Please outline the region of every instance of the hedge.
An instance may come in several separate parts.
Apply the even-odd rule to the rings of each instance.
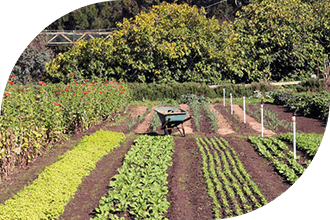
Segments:
[[[226,90],[226,97],[228,97],[231,90],[233,97],[243,96],[244,92],[248,96],[252,96],[256,90],[263,92],[273,91],[275,87],[270,85],[266,83],[256,83],[246,86],[243,84],[230,84],[220,85],[216,88],[212,88],[205,84],[202,84],[190,82],[188,83],[173,83],[159,84],[155,83],[145,84],[129,84],[130,89],[132,92],[131,96],[133,100],[138,101],[149,100],[153,101],[158,100],[175,99],[175,100],[179,99],[182,95],[191,94],[200,96],[204,96],[213,99],[211,98],[223,97],[223,88],[227,89]]]

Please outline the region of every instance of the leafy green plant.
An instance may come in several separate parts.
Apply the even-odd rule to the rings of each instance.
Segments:
[[[0,205],[0,219],[6,220],[15,219],[56,219],[64,212],[64,208],[71,198],[72,199],[78,187],[81,183],[84,177],[88,175],[96,166],[97,161],[110,152],[115,148],[120,146],[119,143],[125,139],[124,134],[100,130],[89,136],[85,136],[77,146],[72,150],[67,152],[61,156],[60,160],[45,168],[45,169],[33,183],[27,186],[11,198],[7,200],[4,204]]]
[[[164,219],[163,215],[170,205],[166,198],[168,192],[167,185],[167,168],[172,165],[171,158],[173,151],[173,147],[174,141],[172,136],[151,136],[143,135],[138,137],[125,157],[123,165],[118,170],[119,174],[112,177],[109,186],[109,191],[107,195],[103,196],[95,210],[94,214],[96,219],[118,219],[120,214],[128,214],[138,219],[150,218],[151,219]]]
[[[293,159],[293,152],[288,150],[288,147],[284,143],[277,139],[272,137],[268,138],[256,137],[250,137],[248,138],[250,142],[254,145],[256,150],[263,156],[273,163],[277,172],[281,175],[285,177],[287,181],[289,181],[292,185],[298,178],[297,174],[300,176],[305,170],[303,166]],[[291,170],[290,165],[292,168]]]
[[[297,133],[296,136],[297,134],[296,140],[297,148],[305,152],[308,156],[313,157],[314,157],[321,143],[323,136],[323,134],[310,133]],[[281,134],[279,135],[279,139],[286,141],[292,144],[293,142],[293,134],[288,132],[289,133]]]
[[[159,117],[155,111],[153,114],[153,115],[150,120],[150,126],[153,132],[155,132],[157,128],[158,127],[160,126],[160,122]]]

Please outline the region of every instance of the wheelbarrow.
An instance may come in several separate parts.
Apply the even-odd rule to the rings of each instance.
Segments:
[[[185,131],[183,125],[183,123],[191,119],[192,118],[191,116],[185,119],[185,117],[188,112],[182,109],[174,107],[161,107],[153,110],[158,114],[158,115],[162,124],[161,130],[164,130],[165,135],[171,135],[172,131],[172,129],[177,128],[183,138],[185,135]],[[173,112],[176,110],[180,110],[180,112],[176,113]],[[181,123],[181,131],[179,127],[179,126]]]

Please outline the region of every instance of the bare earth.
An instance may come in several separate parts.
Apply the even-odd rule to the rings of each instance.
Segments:
[[[146,116],[142,122],[142,123],[138,125],[138,127],[133,131],[138,134],[142,134],[147,133],[150,126],[150,122],[149,122],[154,113],[154,109],[158,108],[156,107],[158,106],[154,106],[151,108],[151,112],[146,115]]]
[[[221,135],[224,135],[231,134],[235,133],[233,129],[231,127],[227,120],[214,108],[215,104],[211,104],[213,105],[210,105],[210,111],[215,112],[217,113],[218,117],[218,129],[217,133]]]
[[[262,127],[261,124],[254,119],[248,115],[246,113],[246,123],[248,123],[252,128],[254,130],[258,132],[261,132]],[[233,105],[233,110],[235,115],[236,114],[242,122],[243,120],[244,122],[244,113],[242,109],[241,109],[239,105]],[[276,134],[270,130],[269,130],[264,127],[263,130],[264,135],[267,136],[271,136]]]
[[[147,111],[148,107],[141,106],[137,106],[136,108],[135,106],[134,113],[130,116],[133,118],[137,118],[135,117],[141,116]]]

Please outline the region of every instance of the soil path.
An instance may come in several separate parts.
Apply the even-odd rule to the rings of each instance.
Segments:
[[[231,127],[227,120],[222,116],[220,112],[218,112],[215,108],[215,104],[211,104],[213,105],[210,105],[210,111],[215,112],[218,116],[217,121],[218,119],[218,128],[217,133],[221,135],[225,135],[230,134],[236,133],[235,132]]]
[[[238,138],[232,137],[224,137],[229,142],[230,146],[234,148],[247,173],[251,175],[252,180],[257,184],[260,191],[266,198],[268,202],[270,202],[279,196],[288,189],[291,185],[284,180],[281,176],[276,173],[273,166],[269,165],[269,163],[266,159],[262,157],[256,152],[251,144],[245,139]]]
[[[168,168],[168,186],[169,192],[167,198],[171,205],[167,212],[165,213],[165,217],[172,220],[192,219],[205,220],[212,219],[212,201],[207,192],[207,186],[205,182],[202,170],[202,159],[197,147],[195,139],[191,137],[175,137],[174,152],[172,156],[172,161],[173,165]]]
[[[185,134],[192,134],[193,132],[192,124],[191,120],[186,121],[184,124],[183,124],[185,132]],[[188,112],[185,117],[185,119],[191,116],[190,112],[190,108],[189,105],[185,104],[181,104],[178,106],[182,109],[187,111]],[[173,134],[176,135],[180,134],[178,133],[180,132],[176,130]],[[178,127],[181,129],[181,126]]]
[[[158,107],[156,106],[152,106],[151,111],[151,112],[147,114],[145,118],[143,119],[142,123],[137,126],[138,127],[134,129],[134,132],[138,134],[143,134],[148,132],[150,126],[150,122],[149,122],[154,113],[154,111],[152,111]]]
[[[127,137],[126,141],[119,147],[115,149],[107,155],[97,162],[96,167],[83,181],[81,185],[78,188],[75,194],[73,199],[66,205],[64,212],[58,219],[74,219],[78,217],[78,215],[80,219],[89,219],[94,216],[91,214],[96,207],[97,207],[102,196],[106,195],[108,191],[108,187],[111,177],[118,174],[117,169],[122,166],[122,162],[125,155],[128,151],[133,143],[134,137]]]
[[[326,126],[326,123],[320,120],[312,118],[310,118],[298,115],[297,117],[296,115],[296,120],[297,132],[310,133],[315,132],[313,133],[324,134]],[[281,120],[285,121],[287,123],[291,123],[293,114],[292,112],[288,111],[288,109],[284,107],[279,105],[269,104],[265,104],[265,108],[269,109],[270,111],[275,112],[278,119]],[[288,132],[292,132],[292,126],[291,126],[285,131]]]
[[[138,107],[134,107],[134,111],[132,115],[130,116],[133,118],[135,118],[141,116],[147,111],[148,107],[142,106],[136,106]]]
[[[262,129],[261,123],[258,122],[253,118],[247,114],[246,115],[246,123],[248,123],[252,128],[254,130],[261,133]],[[235,104],[233,106],[234,115],[235,113],[239,118],[242,121],[244,121],[244,113],[242,109],[241,109],[239,105]],[[276,134],[273,131],[269,130],[264,127],[263,130],[264,135],[267,136],[271,136]]]

